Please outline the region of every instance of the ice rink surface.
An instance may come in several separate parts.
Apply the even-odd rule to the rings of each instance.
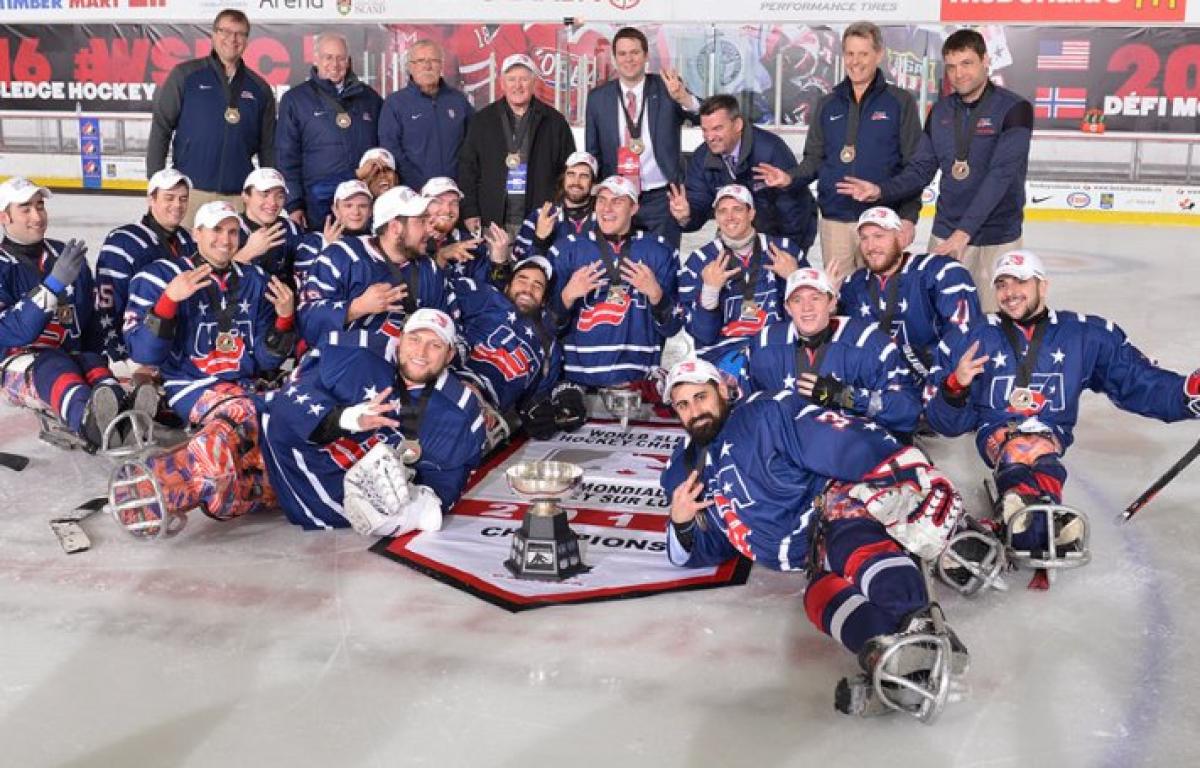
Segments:
[[[46,521],[105,491],[108,461],[39,443],[33,415],[0,405],[0,450],[31,456],[27,470],[0,474],[0,766],[66,766],[771,766],[1195,766],[1200,756],[1193,728],[1200,719],[1200,611],[1193,599],[1200,587],[1200,463],[1185,472],[1130,524],[1117,527],[1114,516],[1200,437],[1197,423],[1168,426],[1117,411],[1102,395],[1088,395],[1071,452],[1066,500],[1091,514],[1094,562],[1059,579],[1048,593],[1027,591],[1027,571],[1009,578],[1010,590],[972,600],[941,594],[948,619],[971,650],[968,693],[929,728],[905,716],[860,721],[834,713],[832,692],[838,679],[857,670],[852,657],[810,625],[802,610],[803,578],[755,569],[747,586],[511,614],[366,551],[369,542],[351,532],[306,533],[269,514],[220,525],[196,512],[178,539],[154,543],[135,542],[100,514],[85,522],[93,550],[64,556]],[[1122,326],[1143,352],[1184,373],[1200,364],[1200,272],[1196,229],[1030,223],[1025,244],[1047,258],[1053,307],[1105,315]],[[51,237],[85,236],[94,255],[107,228],[140,217],[141,200],[58,195],[51,202]],[[975,506],[981,502],[982,466],[966,438],[931,442],[931,451]]]

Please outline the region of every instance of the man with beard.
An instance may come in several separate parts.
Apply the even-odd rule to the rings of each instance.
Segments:
[[[458,367],[465,381],[472,382],[493,409],[506,420],[513,421],[514,410],[528,434],[536,439],[546,439],[555,434],[557,410],[554,403],[555,390],[561,374],[562,348],[555,335],[555,326],[544,301],[554,274],[550,262],[542,256],[533,256],[516,264],[504,289],[460,277],[455,284],[462,316],[462,327],[467,349]]]
[[[290,218],[303,229],[321,228],[329,214],[334,191],[339,183],[355,178],[357,165],[364,152],[378,145],[377,127],[383,100],[378,93],[354,74],[346,38],[339,33],[323,32],[317,36],[314,47],[315,63],[306,82],[289,89],[280,101],[276,140],[277,165],[288,181],[287,211]]]
[[[356,237],[370,234],[371,213],[373,196],[365,182],[355,179],[340,183],[334,193],[331,215],[327,218],[323,230],[305,233],[296,249],[293,271],[297,285],[304,286],[308,273],[320,252],[332,243],[344,237]]]
[[[930,602],[922,572],[909,554],[931,559],[943,550],[945,537],[961,513],[961,499],[948,480],[918,449],[900,447],[894,438],[870,422],[824,410],[785,390],[772,395],[756,393],[732,410],[720,373],[706,361],[691,359],[676,364],[667,376],[665,395],[689,435],[670,460],[659,481],[671,502],[667,549],[671,563],[685,567],[711,567],[739,555],[776,570],[806,573],[809,577],[803,605],[811,622],[858,656],[864,674],[842,680],[837,688],[835,707],[846,714],[881,714],[891,711],[885,700],[925,720],[935,717],[949,680],[943,671],[950,662],[956,675],[966,670],[967,652],[944,623],[940,608]]]
[[[1001,311],[963,331],[953,333],[938,346],[938,365],[945,374],[927,408],[929,425],[949,437],[975,431],[976,447],[993,474],[999,499],[992,528],[1011,537],[1011,546],[1020,559],[1043,559],[1065,564],[1086,562],[1087,520],[1074,509],[1061,506],[1067,471],[1061,458],[1073,441],[1081,395],[1086,388],[1104,394],[1121,409],[1168,422],[1200,417],[1200,369],[1186,377],[1156,366],[1130,343],[1120,328],[1104,318],[1050,309],[1047,303],[1049,283],[1041,258],[1028,250],[1003,253],[994,266],[995,288]],[[976,539],[955,550],[968,559],[978,563],[985,554]],[[979,575],[960,562],[949,571],[964,585]],[[1025,512],[1033,504],[1038,512]]]
[[[460,203],[463,195],[454,180],[448,177],[435,177],[428,180],[421,190],[421,194],[431,200],[429,209],[430,227],[430,238],[427,248],[428,255],[435,260],[440,268],[453,270],[455,275],[469,277],[479,282],[486,282],[494,276],[502,283],[510,262],[511,250],[511,239],[503,228],[493,223],[486,228],[482,238],[474,236],[460,225]]]
[[[318,346],[330,331],[363,330],[398,337],[405,318],[421,307],[437,308],[454,318],[458,317],[456,298],[442,270],[426,254],[429,231],[428,211],[431,200],[405,187],[396,187],[384,193],[373,204],[374,235],[343,237],[328,245],[313,263],[305,282],[299,313],[300,334],[310,348]]]
[[[80,437],[88,450],[101,449],[105,432],[120,411],[127,407],[125,394],[107,366],[97,332],[93,280],[85,259],[86,247],[77,239],[65,244],[45,237],[50,218],[45,203],[51,196],[50,191],[22,177],[14,177],[0,184],[0,221],[5,233],[0,245],[0,379],[11,403],[31,408],[43,416],[44,435],[50,442],[74,447]],[[64,429],[74,435],[61,440],[55,436]]]
[[[244,212],[239,221],[239,250],[234,259],[242,264],[255,264],[270,276],[278,277],[294,290],[296,286],[294,268],[298,249],[304,235],[302,227],[285,215],[285,204],[288,188],[281,172],[271,168],[259,168],[249,174],[245,181],[242,195]]]
[[[566,160],[575,149],[575,140],[563,114],[534,97],[535,64],[525,54],[514,54],[504,59],[501,69],[505,96],[481,110],[472,120],[459,157],[459,185],[464,193],[462,212],[467,230],[478,233],[486,225],[496,223],[513,236],[518,231],[526,216],[553,198],[556,179]]]
[[[596,200],[596,228],[579,237],[572,235],[550,249],[550,261],[554,268],[553,311],[566,328],[564,339],[564,379],[586,387],[610,387],[646,379],[651,370],[659,365],[664,343],[682,327],[676,301],[677,252],[660,236],[632,230],[632,220],[637,208],[638,194],[630,181],[622,176],[611,176],[598,185]]]
[[[545,255],[552,246],[568,234],[582,236],[586,230],[594,225],[594,204],[592,188],[597,178],[598,162],[588,152],[576,151],[567,158],[566,166],[559,182],[559,190],[553,201],[548,201],[526,219],[515,239],[513,250],[514,258],[521,259],[535,255]]]
[[[132,276],[156,260],[192,255],[195,247],[190,233],[181,225],[188,207],[191,181],[175,169],[164,169],[152,175],[147,188],[147,213],[137,222],[116,228],[108,234],[98,256],[96,268],[96,308],[99,318],[100,330],[106,354],[114,362],[126,359],[128,352],[122,334],[123,320],[129,293],[129,283]]]
[[[750,390],[770,392],[789,388],[819,406],[865,417],[902,436],[914,432],[922,407],[919,388],[893,341],[872,320],[834,316],[838,296],[824,272],[811,268],[800,268],[787,279],[785,307],[791,321],[775,323],[763,330],[749,349],[748,376]]]
[[[864,319],[874,319],[883,332],[891,336],[903,358],[919,381],[924,381],[929,375],[937,342],[954,326],[967,326],[981,315],[976,289],[966,268],[948,256],[907,254],[903,249],[903,224],[895,212],[888,208],[879,206],[864,211],[857,224],[860,251],[867,266],[849,276],[839,289],[841,314]],[[831,276],[833,283],[837,283],[841,276]]]
[[[749,189],[733,183],[718,190],[713,204],[717,226],[717,238],[691,254],[679,273],[679,299],[685,313],[685,328],[695,341],[697,355],[725,370],[735,372],[743,366],[743,353],[753,338],[767,326],[783,319],[784,289],[787,277],[809,262],[797,243],[785,237],[771,237],[754,230],[754,199]]]

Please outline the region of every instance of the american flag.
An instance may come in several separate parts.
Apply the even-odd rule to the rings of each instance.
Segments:
[[[1075,118],[1083,118],[1087,107],[1087,88],[1049,87],[1038,87],[1036,91],[1035,104],[1035,117],[1044,119]]]
[[[1089,68],[1090,56],[1090,42],[1085,40],[1041,40],[1039,44],[1039,49],[1036,66],[1038,70],[1056,71],[1071,70],[1085,71]]]

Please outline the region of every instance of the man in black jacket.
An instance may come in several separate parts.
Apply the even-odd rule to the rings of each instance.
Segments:
[[[501,67],[505,96],[479,112],[471,122],[459,159],[459,185],[463,193],[461,212],[466,228],[474,232],[496,222],[514,236],[529,213],[554,197],[557,178],[576,145],[566,117],[533,96],[536,79],[534,62],[522,53],[506,57]]]

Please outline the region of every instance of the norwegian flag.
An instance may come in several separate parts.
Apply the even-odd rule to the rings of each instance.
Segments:
[[[470,359],[478,361],[488,363],[500,371],[506,381],[511,382],[530,373],[531,361],[525,350],[519,348],[513,351],[500,347],[493,347],[482,343],[474,346],[470,353]]]
[[[1043,71],[1088,71],[1090,60],[1090,42],[1085,40],[1041,40],[1039,44],[1039,50],[1036,62],[1036,69]]]
[[[589,331],[601,325],[619,326],[623,323],[632,301],[628,298],[620,302],[608,301],[599,302],[590,307],[584,308],[580,313],[576,328],[580,331]]]
[[[1035,117],[1045,119],[1058,119],[1083,118],[1087,107],[1087,89],[1075,87],[1038,87],[1036,91],[1035,104]]]

